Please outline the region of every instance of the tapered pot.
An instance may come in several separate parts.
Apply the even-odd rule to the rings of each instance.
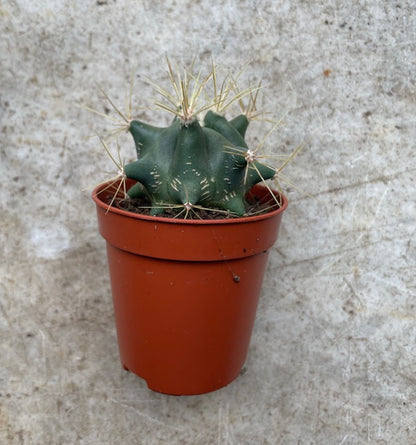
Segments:
[[[92,197],[96,204],[99,229],[106,242],[121,362],[124,368],[145,379],[150,389],[167,394],[186,395],[206,393],[225,386],[237,377],[246,359],[269,250],[277,238],[282,215],[287,206],[287,200],[283,196],[281,208],[265,214],[244,218],[213,220],[184,220],[140,215],[108,206],[104,190],[109,184],[102,184],[93,191]],[[270,197],[270,192],[262,186],[255,186],[250,192],[260,200]]]

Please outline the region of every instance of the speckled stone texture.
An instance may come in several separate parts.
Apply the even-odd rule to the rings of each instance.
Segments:
[[[415,190],[416,90],[416,25],[414,1],[223,1],[88,0],[81,2],[0,0],[0,220],[0,443],[10,445],[101,444],[416,444],[416,207]],[[144,110],[156,96],[146,77],[166,85],[165,53],[180,64],[192,62],[194,55],[206,67],[213,54],[218,65],[237,71],[249,59],[251,64],[243,76],[254,83],[262,79],[265,91],[259,106],[277,117],[286,111],[285,125],[269,137],[267,151],[286,154],[304,140],[310,141],[303,153],[285,171],[290,205],[284,217],[279,241],[271,254],[248,359],[241,377],[222,390],[202,396],[174,397],[149,392],[144,381],[120,368],[104,244],[97,231],[94,205],[84,190],[106,177],[105,171],[114,169],[94,135],[112,127],[109,122],[79,107],[88,106],[106,112],[98,84],[123,108],[131,71],[135,71],[135,116],[157,124],[167,117]],[[127,160],[135,156],[131,140],[125,134],[120,140],[123,155]],[[249,136],[254,146],[265,135],[261,123],[254,123]]]

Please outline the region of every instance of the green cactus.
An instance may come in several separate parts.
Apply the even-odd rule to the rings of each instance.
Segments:
[[[138,181],[144,187],[136,187],[128,192],[130,197],[137,197],[145,192],[150,198],[153,206],[151,212],[154,216],[164,211],[162,207],[171,204],[181,204],[191,207],[195,205],[226,210],[241,216],[245,211],[244,199],[247,191],[256,183],[274,177],[276,170],[256,161],[249,162],[242,150],[248,150],[244,138],[233,123],[213,111],[207,111],[202,127],[197,119],[190,123],[181,123],[179,118],[175,118],[171,125],[166,128],[151,127],[139,121],[132,121],[129,130],[134,139],[139,159],[126,165],[124,171],[127,177]],[[248,122],[247,118],[241,114],[240,119],[244,119]]]
[[[234,82],[231,87],[222,85],[221,93],[217,93],[216,73],[215,68],[202,82],[199,76],[188,75],[185,71],[185,80],[176,79],[168,61],[170,79],[173,86],[173,94],[157,87],[169,104],[158,103],[162,108],[174,114],[174,119],[168,127],[156,127],[137,120],[127,119],[117,110],[125,122],[122,127],[127,129],[133,137],[138,159],[124,166],[124,176],[138,182],[127,191],[130,198],[147,197],[151,203],[151,215],[163,214],[165,207],[182,207],[188,212],[194,208],[217,209],[235,216],[243,216],[246,211],[245,196],[253,185],[276,176],[276,169],[260,162],[255,150],[250,150],[245,140],[245,135],[249,122],[249,113],[241,113],[229,121],[222,112],[233,101],[240,101],[244,94],[250,94],[251,108],[255,109],[256,94],[254,100],[249,88],[241,93],[235,93],[234,98],[230,99],[230,93],[236,91]],[[197,103],[211,77],[214,88],[213,98],[208,104],[198,108]],[[193,91],[189,95],[191,80],[193,84]]]

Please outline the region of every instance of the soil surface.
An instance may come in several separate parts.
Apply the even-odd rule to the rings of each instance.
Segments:
[[[194,206],[188,210],[181,206],[174,207],[170,205],[163,208],[163,212],[156,216],[169,218],[192,219],[225,219],[236,218],[237,216],[228,211],[206,208],[198,206]],[[146,215],[150,215],[151,208],[151,204],[150,200],[144,197],[140,198],[116,198],[112,195],[108,194],[104,201],[113,207],[139,214]],[[248,194],[246,198],[246,211],[244,216],[254,216],[270,212],[279,208],[280,206],[270,194],[270,199],[260,201],[256,196]]]

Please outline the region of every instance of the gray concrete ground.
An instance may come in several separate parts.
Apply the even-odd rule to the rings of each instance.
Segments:
[[[416,444],[416,292],[415,123],[416,21],[413,1],[256,1],[226,2],[108,0],[76,2],[5,0],[0,1],[0,145],[1,153],[0,216],[1,223],[0,308],[0,443],[5,444],[228,444]],[[99,182],[112,167],[93,135],[109,127],[109,123],[77,106],[82,104],[104,111],[106,105],[96,85],[102,86],[122,108],[130,74],[135,71],[134,115],[157,124],[156,118],[141,107],[151,105],[153,91],[146,78],[166,83],[165,53],[181,64],[191,62],[196,53],[205,67],[213,54],[218,64],[236,71],[248,60],[252,60],[245,76],[255,82],[262,78],[265,91],[260,106],[277,117],[286,111],[285,125],[268,139],[269,152],[288,154],[298,143],[310,139],[308,147],[285,173],[302,190],[317,197],[313,200],[286,182],[290,205],[285,215],[280,238],[272,252],[245,372],[234,382],[220,391],[195,397],[173,397],[150,392],[142,380],[120,369],[104,245],[97,232],[94,206],[84,188]],[[254,123],[249,136],[254,146],[271,126]],[[134,156],[130,139],[120,139],[125,158]]]

